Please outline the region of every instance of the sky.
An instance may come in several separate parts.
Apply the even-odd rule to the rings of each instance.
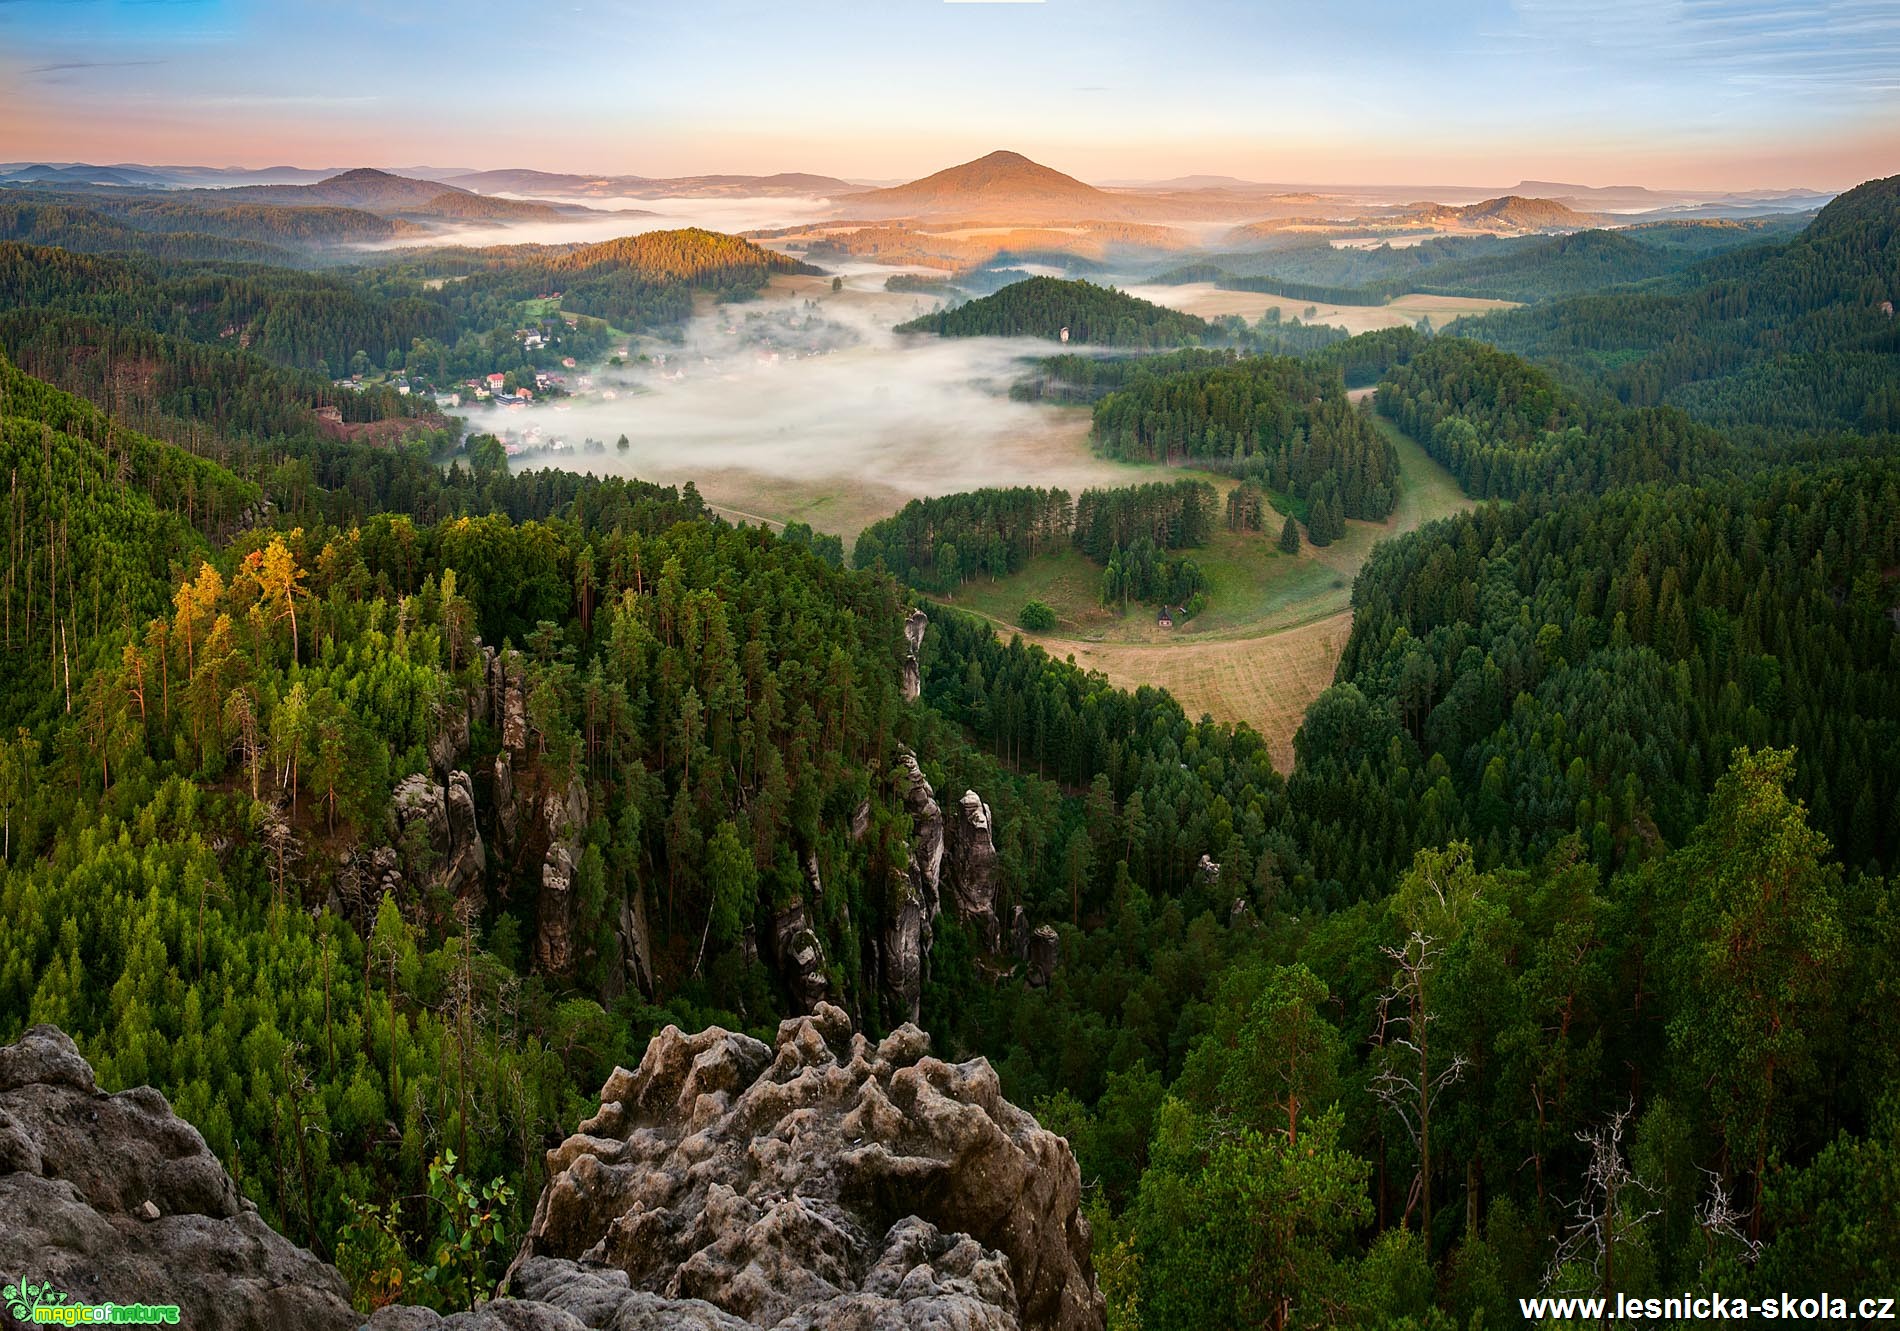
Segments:
[[[660,175],[801,170],[864,180],[904,180],[1005,147],[1094,182],[1212,173],[1283,183],[1508,185],[1524,179],[1681,189],[1838,188],[1900,171],[1900,0],[773,0],[553,0],[544,6],[477,0],[0,0],[0,160],[331,166],[470,166]]]

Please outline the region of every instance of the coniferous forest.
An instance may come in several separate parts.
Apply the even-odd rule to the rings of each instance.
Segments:
[[[1036,372],[1087,400],[1099,455],[1218,474],[1078,490],[1022,484],[912,500],[854,540],[720,516],[693,487],[529,468],[394,387],[338,387],[357,356],[391,374],[519,372],[518,311],[551,286],[595,349],[814,269],[744,240],[696,229],[470,261],[453,282],[398,263],[315,271],[274,263],[268,234],[182,230],[120,250],[107,211],[11,208],[0,243],[0,1042],[44,1021],[71,1032],[107,1087],[158,1086],[274,1226],[339,1267],[363,1312],[396,1297],[451,1310],[496,1287],[546,1180],[545,1152],[595,1113],[602,1083],[668,1024],[769,1034],[821,994],[877,1038],[914,1019],[947,1057],[988,1057],[1004,1091],[1074,1147],[1108,1323],[1120,1331],[1237,1327],[1485,1328],[1519,1323],[1518,1297],[1537,1292],[1886,1292],[1900,1261],[1900,369],[1900,176],[1849,191],[1798,232],[1702,257],[1575,238],[1554,247],[1553,296],[1449,328],[1328,337],[1299,356],[1206,348],[1206,323],[1095,285],[1035,277],[904,326],[911,332],[1056,338],[1160,355],[1044,359]],[[1255,730],[1191,715],[1164,689],[1125,689],[967,613],[919,601],[1069,550],[1102,569],[1104,600],[1190,603],[1205,588],[1194,555],[1223,525],[1303,545],[1266,496],[1300,501],[1314,545],[1394,513],[1403,481],[1390,427],[1414,438],[1475,506],[1378,544],[1351,586],[1351,634],[1282,771]],[[947,809],[976,791],[994,841],[995,920],[938,917],[927,966],[907,983],[890,965],[924,821],[911,766]],[[454,1268],[438,1255],[465,1238],[430,1200],[445,1176],[489,1188],[500,1219]],[[1534,297],[1522,262],[1461,256],[1462,280]],[[1011,945],[1018,914],[1057,939],[1043,974]]]

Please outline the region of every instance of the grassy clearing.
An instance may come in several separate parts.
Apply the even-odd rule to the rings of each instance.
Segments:
[[[1327,612],[1328,599],[1345,593],[1348,585],[1333,568],[1317,559],[1286,555],[1277,548],[1277,522],[1273,533],[1232,533],[1221,527],[1206,546],[1182,552],[1200,564],[1210,583],[1207,608],[1201,615],[1170,630],[1155,627],[1155,607],[1131,605],[1125,615],[1099,604],[1102,568],[1073,549],[1038,558],[1017,574],[997,580],[980,579],[965,585],[949,603],[1013,626],[1024,603],[1040,599],[1058,614],[1058,633],[1094,641],[1165,643],[1253,636],[1275,627],[1288,627]]]
[[[1206,612],[1174,630],[1157,629],[1150,607],[1121,617],[1098,606],[1100,570],[1074,550],[1043,557],[1010,578],[968,584],[951,603],[987,616],[1010,631],[1025,601],[1039,598],[1057,611],[1059,627],[1049,634],[1024,634],[1058,658],[1069,658],[1127,688],[1152,685],[1168,688],[1191,716],[1249,724],[1266,738],[1279,770],[1291,770],[1293,734],[1311,701],[1329,685],[1351,626],[1350,587],[1375,544],[1471,506],[1450,475],[1390,421],[1376,418],[1398,452],[1401,481],[1399,501],[1384,523],[1348,521],[1346,535],[1324,549],[1305,544],[1294,557],[1277,550],[1277,532],[1235,535],[1221,528],[1207,546],[1190,553],[1207,569],[1212,587]]]

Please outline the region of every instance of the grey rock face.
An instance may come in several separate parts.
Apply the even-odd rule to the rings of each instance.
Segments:
[[[226,1331],[343,1331],[358,1324],[338,1272],[271,1230],[244,1200],[195,1127],[175,1117],[162,1094],[146,1086],[111,1096],[97,1092],[92,1071],[69,1038],[52,1026],[35,1026],[16,1044],[0,1048],[0,1271],[49,1283],[72,1303],[177,1303],[183,1325]]]
[[[1096,1331],[1105,1319],[1090,1267],[1088,1228],[1079,1215],[1079,1173],[1067,1145],[1006,1100],[986,1060],[954,1065],[929,1057],[927,1036],[906,1024],[874,1047],[837,1007],[820,1003],[814,1015],[783,1022],[773,1047],[714,1027],[689,1037],[671,1026],[652,1041],[638,1070],[617,1069],[604,1088],[601,1111],[547,1157],[551,1177],[511,1277],[511,1291],[559,1306],[589,1326],[827,1331],[846,1328]]]
[[[486,866],[486,848],[480,833],[472,781],[468,772],[457,770],[450,773],[445,791],[452,852],[446,872],[449,889],[460,897],[481,882]]]
[[[500,654],[490,663],[490,690],[501,731],[501,741],[504,748],[518,755],[525,753],[527,746],[527,724],[525,711],[524,666],[520,653],[511,650]]]
[[[1044,987],[1050,983],[1060,962],[1060,938],[1053,926],[1043,925],[1031,931],[1025,960],[1028,983],[1033,987]]]
[[[919,1018],[924,969],[933,939],[933,924],[939,911],[942,863],[944,858],[944,818],[913,751],[901,745],[897,751],[895,776],[898,794],[911,818],[912,832],[907,869],[895,886],[896,903],[881,938],[882,975],[886,1003],[894,1017],[914,1022]]]
[[[428,774],[416,773],[399,782],[392,796],[390,834],[403,878],[410,883],[443,886],[459,897],[479,886],[486,866],[486,852],[477,824],[472,784],[466,772],[450,772],[446,786],[437,785]]]
[[[651,937],[642,894],[638,888],[622,899],[618,923],[622,953],[627,979],[641,994],[651,998],[655,990],[655,978],[652,958]]]
[[[578,838],[588,819],[589,799],[584,781],[576,780],[561,791],[551,791],[544,797],[542,814],[551,840],[544,861],[537,919],[536,962],[542,971],[560,976],[571,972],[573,965],[573,883],[581,852]]]
[[[493,776],[493,796],[495,807],[495,830],[498,849],[504,857],[512,857],[516,849],[519,827],[519,814],[516,807],[512,757],[510,751],[504,748],[497,754]]]
[[[497,653],[495,648],[481,643],[478,637],[474,644],[481,663],[482,687],[472,693],[470,699],[470,712],[472,721],[488,723],[494,715],[495,697],[494,681],[496,676],[495,665]]]
[[[822,942],[810,922],[803,898],[797,898],[775,912],[772,921],[773,959],[800,1014],[809,1014],[832,995],[826,970],[826,958]]]
[[[715,1028],[688,1037],[671,1026],[651,1043],[637,1071],[617,1069],[604,1087],[601,1111],[548,1157],[551,1178],[508,1279],[508,1296],[449,1317],[406,1305],[380,1309],[367,1324],[379,1331],[975,1331],[1100,1331],[1105,1309],[1094,1283],[1076,1165],[1067,1145],[1003,1098],[987,1061],[951,1065],[930,1057],[928,1037],[908,1024],[873,1046],[837,1007],[821,1003],[814,1015],[782,1022],[774,1046]],[[269,1229],[191,1128],[150,1087],[104,1096],[71,1040],[45,1025],[0,1050],[0,1269],[49,1281],[73,1302],[178,1302],[184,1325],[227,1331],[340,1331],[360,1325],[338,1272]]]
[[[921,695],[921,681],[920,653],[928,623],[928,618],[921,609],[916,609],[907,617],[904,629],[907,647],[902,676],[902,693],[906,701],[916,701]]]
[[[433,769],[438,779],[446,779],[450,771],[460,762],[470,743],[470,726],[469,707],[457,704],[438,718],[439,727],[427,746]]]
[[[996,951],[1001,943],[1001,923],[994,908],[998,882],[997,853],[993,842],[991,810],[974,790],[967,790],[952,812],[945,826],[950,858],[949,894],[958,918],[974,929],[984,950]]]

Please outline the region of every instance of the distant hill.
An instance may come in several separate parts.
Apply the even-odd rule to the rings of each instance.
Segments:
[[[121,169],[78,164],[59,167],[48,164],[35,164],[12,172],[0,172],[0,184],[11,183],[46,185],[86,185],[135,186],[153,182],[151,177]]]
[[[538,201],[492,198],[440,181],[401,176],[372,168],[354,168],[309,185],[257,185],[186,192],[195,203],[216,207],[245,203],[259,203],[290,207],[341,206],[382,215],[469,221],[551,221],[590,211],[575,205],[557,206]]]
[[[174,260],[228,260],[273,264],[291,264],[295,255],[273,244],[219,235],[209,231],[171,231],[145,230],[95,210],[27,197],[20,199],[0,196],[0,240],[36,246],[53,246],[75,252],[138,253]],[[369,218],[374,222],[390,225],[381,218]]]
[[[612,268],[630,268],[645,279],[661,282],[681,281],[719,286],[722,275],[818,272],[815,268],[741,238],[696,227],[643,233],[589,245],[552,259],[549,267],[562,272],[589,272]]]
[[[0,191],[0,238],[79,251],[128,251],[175,259],[237,259],[254,262],[295,264],[294,248],[353,245],[429,235],[429,230],[414,221],[333,205],[288,206],[246,201],[221,206],[169,193],[34,190]]]
[[[1554,199],[1528,197],[1512,194],[1455,207],[1432,203],[1422,203],[1400,211],[1400,218],[1430,224],[1502,232],[1524,232],[1554,230],[1579,230],[1602,225],[1614,219],[1577,211]]]
[[[1283,241],[1290,232],[1318,232],[1375,237],[1425,229],[1510,235],[1579,230],[1615,225],[1627,220],[1607,215],[1580,212],[1559,201],[1512,194],[1460,205],[1428,201],[1359,210],[1344,209],[1330,215],[1312,210],[1299,211],[1300,200],[1289,198],[1291,215],[1278,215],[1279,210],[1254,213],[1259,220],[1234,228],[1225,238],[1227,244],[1240,247]]]
[[[693,313],[695,292],[710,292],[723,299],[745,299],[760,291],[775,273],[818,274],[821,270],[738,237],[696,228],[647,232],[587,246],[565,253],[536,253],[494,269],[468,275],[466,289],[489,292],[504,300],[517,300],[559,290],[563,309],[607,320],[620,329],[634,330],[681,322]]]
[[[239,200],[278,203],[289,205],[324,204],[362,208],[371,211],[419,210],[454,188],[438,182],[404,177],[371,168],[354,168],[309,185],[271,185],[241,186],[218,191],[218,195],[234,202]]]
[[[509,199],[452,190],[438,194],[416,212],[422,216],[490,222],[533,221],[560,221],[572,218],[572,211],[536,201]]]
[[[850,201],[851,214],[858,217],[934,216],[992,216],[1013,221],[1111,219],[1127,216],[1128,208],[1124,200],[1014,152],[996,151],[976,160],[958,165],[901,186],[857,194]]]
[[[1057,340],[1067,328],[1070,343],[1121,346],[1186,346],[1202,341],[1209,329],[1203,320],[1090,282],[1034,277],[1005,287],[989,296],[897,326],[899,333],[934,333],[944,336],[1027,336]]]

